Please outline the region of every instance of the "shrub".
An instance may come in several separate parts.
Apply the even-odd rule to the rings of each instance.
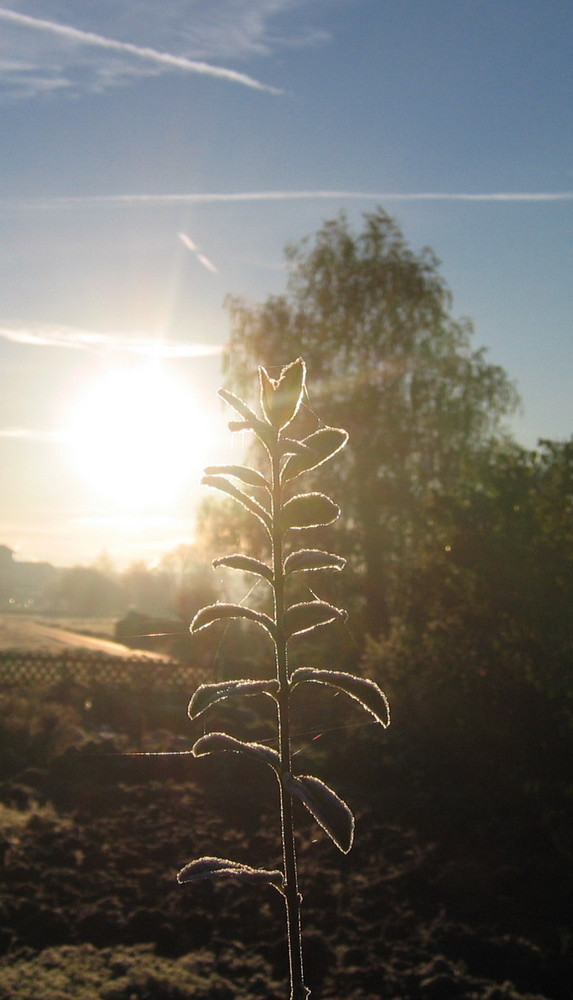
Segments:
[[[225,956],[225,966],[233,980],[215,970],[216,958],[211,952],[197,952],[190,956],[174,959],[157,956],[150,945],[98,949],[86,943],[79,946],[63,946],[46,949],[38,955],[18,955],[0,961],[0,1000],[83,1000],[209,1000],[216,997],[220,1000],[253,1000],[257,997],[274,1000],[278,997],[265,962]]]

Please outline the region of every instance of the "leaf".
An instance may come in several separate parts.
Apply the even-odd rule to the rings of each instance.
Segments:
[[[253,695],[261,693],[273,696],[280,686],[276,679],[260,680],[240,679],[242,680],[229,680],[224,682],[203,684],[198,687],[190,701],[188,708],[188,714],[191,719],[195,719],[214,703],[235,695]]]
[[[281,436],[279,443],[281,456],[290,455],[307,455],[311,450],[301,441]]]
[[[281,512],[281,521],[284,532],[290,528],[310,528],[328,525],[334,522],[340,514],[340,509],[336,503],[322,493],[315,492],[295,496],[285,503]]]
[[[336,570],[340,571],[344,568],[346,561],[343,557],[317,549],[301,549],[290,554],[286,559],[284,563],[284,573],[287,575],[297,572],[303,571]]]
[[[219,620],[238,618],[244,618],[254,621],[260,625],[275,639],[276,631],[273,620],[267,615],[239,605],[224,603],[219,603],[207,606],[198,611],[188,629],[193,634]]]
[[[246,865],[226,859],[210,857],[203,857],[188,864],[177,873],[177,883],[184,884],[195,883],[207,879],[233,877],[252,884],[267,883],[282,891],[284,880],[282,872],[274,870],[255,869]]]
[[[233,422],[228,425],[233,430],[239,430],[248,429],[253,431],[267,448],[271,448],[275,438],[275,435],[270,425],[260,419],[248,405],[231,391],[221,388],[219,394],[223,400],[233,407],[243,418],[243,422]]]
[[[298,411],[302,398],[304,387],[306,368],[304,361],[300,358],[283,368],[277,381],[270,378],[265,368],[259,366],[260,392],[261,406],[264,414],[275,429],[279,430],[287,426],[292,420]]]
[[[285,789],[294,797],[301,801],[325,831],[342,853],[348,853],[352,847],[355,822],[352,812],[343,800],[327,785],[318,778],[306,775],[294,776],[287,772],[282,778]]]
[[[332,686],[342,691],[355,700],[367,711],[386,729],[390,723],[390,708],[386,696],[379,686],[372,680],[361,678],[345,672],[310,668],[298,668],[291,674],[291,687],[294,688],[297,684],[307,681]]]
[[[193,756],[198,757],[217,752],[229,751],[246,755],[270,766],[277,772],[280,766],[280,756],[278,752],[265,745],[254,742],[243,742],[228,734],[219,732],[213,732],[200,737],[195,743],[192,749]]]
[[[239,397],[234,393],[224,388],[220,388],[218,391],[219,396],[236,410],[244,420],[251,426],[257,422],[260,422],[254,411]]]
[[[251,424],[247,421],[239,421],[233,420],[228,422],[228,428],[233,432],[239,432],[248,430],[252,430]]]
[[[309,631],[322,625],[326,625],[338,619],[345,621],[348,614],[343,610],[321,601],[312,601],[293,605],[285,611],[283,622],[286,638]]]
[[[252,557],[239,553],[235,553],[230,555],[213,560],[212,565],[214,569],[221,566],[255,574],[260,576],[272,583],[273,579],[273,574],[271,569],[267,565]]]
[[[206,467],[204,471],[206,475],[227,475],[237,478],[247,485],[254,487],[262,487],[268,490],[270,489],[269,483],[258,471],[250,467],[234,465],[224,465],[220,466],[212,466]]]
[[[259,503],[221,476],[204,475],[201,481],[203,485],[218,489],[230,496],[238,502],[256,517],[260,520],[269,533],[271,529],[271,519],[269,514]]]
[[[303,473],[321,465],[333,456],[345,446],[348,440],[348,433],[344,430],[337,428],[325,427],[302,439],[301,443],[305,445],[307,450],[301,454],[292,455],[285,464],[282,474],[283,481],[288,481]]]

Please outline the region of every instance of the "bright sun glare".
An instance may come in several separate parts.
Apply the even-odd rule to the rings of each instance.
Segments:
[[[208,421],[188,388],[154,364],[134,369],[113,371],[93,384],[84,395],[73,414],[71,435],[76,461],[91,487],[125,509],[136,510],[174,501],[187,481],[195,481],[206,461],[209,444]]]

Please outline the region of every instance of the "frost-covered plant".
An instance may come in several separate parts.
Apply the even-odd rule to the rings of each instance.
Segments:
[[[290,672],[286,651],[291,637],[346,617],[345,611],[315,597],[310,601],[289,603],[289,579],[295,574],[342,569],[346,560],[335,554],[313,548],[296,548],[292,543],[293,532],[332,524],[341,512],[336,503],[321,492],[294,493],[292,485],[301,475],[320,466],[345,446],[348,436],[344,430],[324,426],[300,440],[290,437],[288,428],[299,410],[305,389],[305,363],[300,359],[283,368],[278,379],[271,379],[264,368],[259,368],[261,417],[231,391],[219,390],[222,397],[242,418],[229,424],[231,431],[252,431],[266,451],[267,474],[241,465],[207,467],[204,483],[231,496],[262,524],[267,536],[269,556],[268,563],[238,552],[215,560],[213,564],[253,574],[266,582],[273,594],[272,616],[239,604],[219,603],[200,609],[190,627],[192,634],[222,619],[244,618],[254,622],[271,636],[275,654],[275,675],[267,680],[240,679],[200,685],[190,701],[188,713],[193,721],[215,703],[232,696],[266,694],[276,702],[278,750],[255,742],[245,742],[223,732],[210,732],[198,739],[192,750],[196,757],[219,751],[236,751],[267,765],[275,772],[279,785],[283,859],[282,870],[265,870],[222,858],[204,857],[187,864],[177,875],[180,883],[192,883],[207,879],[233,877],[248,883],[271,885],[284,896],[290,969],[291,1000],[304,1000],[310,994],[304,982],[299,893],[293,818],[293,799],[300,800],[340,850],[346,854],[353,844],[354,818],[346,803],[316,776],[297,774],[292,765],[290,696],[296,686],[309,682],[332,686],[357,701],[384,727],[390,722],[387,699],[376,683],[339,670],[302,667]]]

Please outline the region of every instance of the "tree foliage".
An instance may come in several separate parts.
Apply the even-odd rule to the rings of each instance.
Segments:
[[[470,673],[519,676],[545,694],[573,707],[573,688],[568,667],[573,653],[573,463],[573,442],[542,442],[533,452],[514,445],[485,453],[476,481],[463,483],[457,492],[443,499],[443,521],[449,525],[438,554],[424,563],[403,604],[401,620],[411,635],[413,645],[423,645],[429,632],[441,633],[451,652],[442,651],[442,672],[448,659],[452,665],[452,679]],[[455,650],[467,649],[462,663],[456,663]]]
[[[347,428],[351,437],[341,472],[337,471],[337,491],[345,511],[343,548],[359,571],[365,601],[367,630],[375,635],[388,629],[405,573],[433,543],[437,497],[455,490],[460,480],[470,476],[474,458],[493,437],[502,435],[501,421],[517,404],[517,394],[502,368],[487,362],[484,350],[472,348],[472,323],[451,316],[452,298],[431,250],[412,251],[395,222],[381,209],[364,217],[364,229],[356,235],[344,215],[326,223],[314,237],[286,250],[289,275],[286,295],[272,296],[257,306],[230,298],[231,335],[224,363],[228,385],[244,393],[253,363],[264,363],[272,373],[293,356],[304,355],[317,383],[307,413],[313,430],[311,409],[317,400],[326,423]]]

